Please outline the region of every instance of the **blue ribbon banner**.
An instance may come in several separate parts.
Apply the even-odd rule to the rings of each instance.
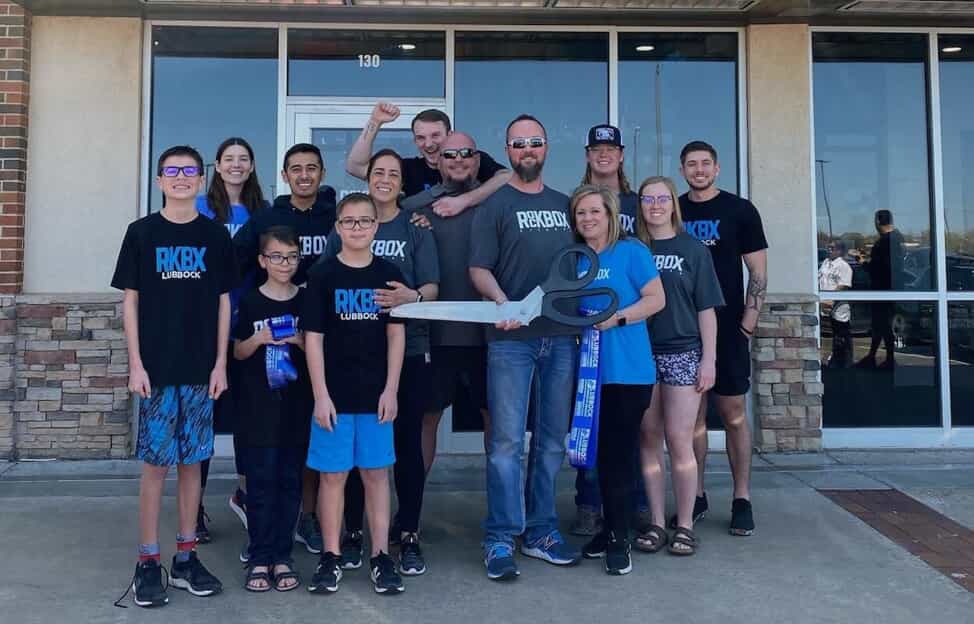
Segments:
[[[586,327],[582,333],[578,373],[578,380],[574,411],[568,443],[568,453],[570,464],[576,468],[590,469],[595,467],[598,447],[599,412],[601,389],[599,363],[601,332],[593,327]]]
[[[268,344],[265,351],[265,366],[268,382],[271,389],[278,389],[286,386],[289,382],[297,379],[297,371],[290,359],[289,345],[280,345]],[[274,340],[281,340],[295,335],[297,330],[297,322],[293,315],[289,314],[269,319],[268,323]]]

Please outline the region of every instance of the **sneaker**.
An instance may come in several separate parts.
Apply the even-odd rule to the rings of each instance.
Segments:
[[[401,545],[399,559],[399,570],[403,575],[412,576],[416,576],[424,574],[427,570],[425,562],[416,533],[409,533],[401,540]]]
[[[246,493],[237,488],[234,494],[229,499],[229,506],[241,521],[245,530],[248,530],[248,525],[246,509]]]
[[[566,543],[556,529],[547,535],[530,542],[524,541],[521,546],[521,554],[545,561],[555,565],[568,566],[577,564],[582,559],[579,551]]]
[[[134,603],[141,607],[154,607],[166,605],[169,599],[162,581],[162,573],[164,569],[156,559],[148,559],[137,564],[132,583],[130,587],[134,594]],[[116,603],[116,605],[126,596],[124,595]]]
[[[301,515],[294,535],[294,540],[304,545],[307,551],[312,554],[321,554],[323,547],[323,541],[317,517],[315,513],[306,513]]]
[[[612,575],[624,575],[632,571],[631,554],[631,547],[628,540],[620,540],[615,537],[614,533],[610,533],[607,538],[607,544],[604,562],[604,568],[607,574]]]
[[[173,587],[185,590],[196,596],[208,596],[220,593],[223,588],[221,582],[207,570],[199,560],[196,552],[192,551],[187,562],[178,562],[174,555],[170,576],[170,582]]]
[[[740,536],[749,536],[753,534],[755,526],[754,524],[751,501],[741,498],[735,498],[732,503],[732,516],[729,531],[731,535]]]
[[[206,544],[211,542],[212,538],[208,528],[206,522],[210,521],[209,517],[205,512],[203,505],[199,505],[196,523],[196,541],[200,544]]]
[[[513,545],[503,542],[496,542],[485,548],[485,556],[484,561],[487,572],[488,579],[500,581],[516,579],[520,573],[514,558]]]
[[[239,553],[239,558],[240,562],[245,564],[248,563],[251,557],[250,544],[248,540],[241,549]]]
[[[348,570],[361,568],[364,552],[364,543],[362,531],[345,532],[341,544],[341,564],[342,568]]]
[[[371,578],[373,582],[375,592],[381,594],[398,594],[404,592],[404,586],[393,559],[386,553],[380,552],[377,556],[370,559]]]
[[[694,524],[704,519],[709,509],[709,505],[705,491],[703,496],[696,496],[692,513],[692,521]],[[675,513],[670,519],[669,526],[670,529],[674,529],[678,528],[678,517]]]
[[[598,559],[605,556],[609,537],[606,532],[600,532],[591,539],[582,549],[582,556],[587,559]]]
[[[329,552],[324,552],[320,558],[314,574],[310,582],[307,587],[309,592],[314,593],[333,593],[338,591],[343,574],[340,564],[340,556]]]
[[[603,522],[599,508],[583,505],[579,505],[576,512],[576,516],[569,529],[571,534],[581,536],[594,536],[602,530]]]

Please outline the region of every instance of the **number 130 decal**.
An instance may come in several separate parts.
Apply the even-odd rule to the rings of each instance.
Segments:
[[[377,54],[359,54],[358,59],[360,68],[378,68],[381,64],[381,57]]]

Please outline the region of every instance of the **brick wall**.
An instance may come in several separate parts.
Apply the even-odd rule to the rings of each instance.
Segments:
[[[19,293],[23,285],[24,238],[28,95],[30,64],[30,16],[16,3],[0,0],[0,293]]]

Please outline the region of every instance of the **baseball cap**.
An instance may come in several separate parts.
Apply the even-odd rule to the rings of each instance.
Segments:
[[[624,147],[621,142],[621,132],[617,127],[605,124],[591,127],[588,133],[588,138],[586,147],[591,147],[595,145],[604,144],[613,145],[620,148]]]

